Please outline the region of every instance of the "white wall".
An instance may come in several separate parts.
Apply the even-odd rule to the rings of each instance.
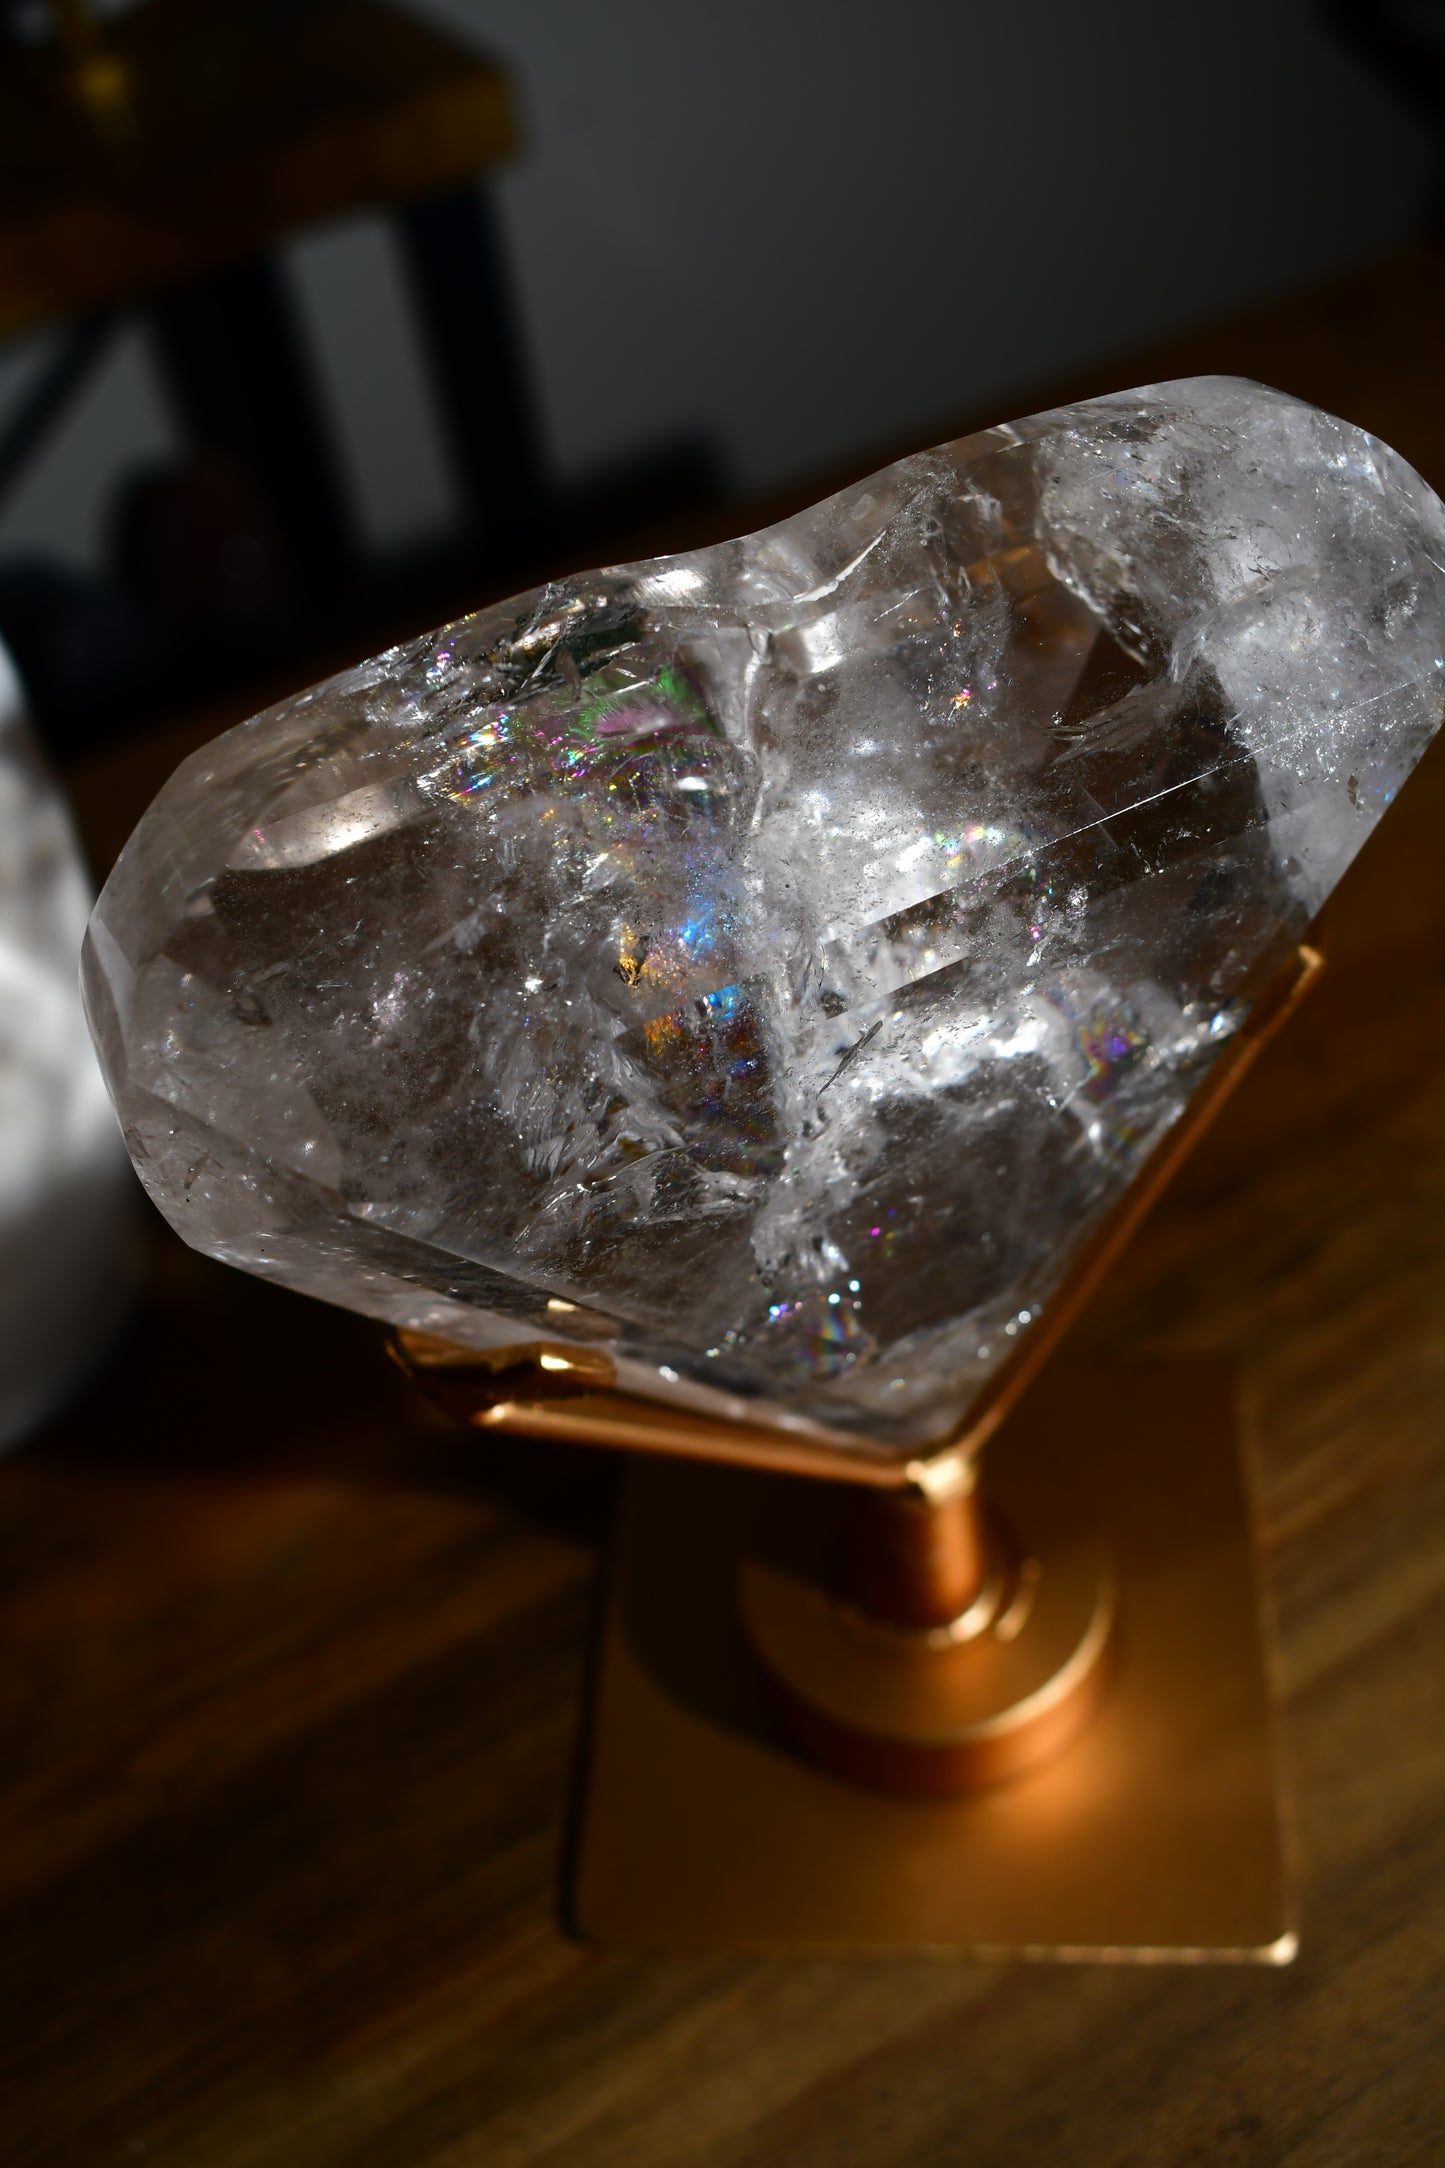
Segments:
[[[418,11],[491,47],[515,72],[527,118],[528,155],[500,186],[552,455],[568,475],[676,429],[711,432],[744,491],[867,457],[871,446],[933,435],[964,409],[1027,398],[1026,386],[1382,252],[1411,232],[1431,165],[1426,139],[1314,25],[1309,0],[873,0],[415,0]],[[296,254],[369,532],[382,543],[415,538],[445,518],[452,497],[378,228],[315,238]],[[0,555],[33,534],[85,555],[103,482],[155,423],[129,372],[111,370],[82,425],[109,446],[82,489],[59,451],[0,522]]]

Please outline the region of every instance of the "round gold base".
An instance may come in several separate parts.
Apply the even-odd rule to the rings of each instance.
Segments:
[[[742,1562],[738,1595],[746,1631],[774,1683],[795,1742],[809,1758],[864,1786],[919,1796],[952,1796],[1004,1781],[1036,1766],[1067,1743],[1091,1714],[1102,1685],[1115,1608],[1114,1581],[1103,1550],[1091,1540],[1062,1531],[1051,1513],[1048,1526],[988,1524],[987,1562],[981,1586],[968,1608],[953,1619],[924,1629],[885,1622],[834,1592],[822,1564],[779,1563],[751,1555]]]

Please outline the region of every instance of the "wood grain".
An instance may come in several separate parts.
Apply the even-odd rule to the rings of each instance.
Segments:
[[[1331,906],[1328,977],[1251,1075],[1079,1331],[1086,1346],[1232,1354],[1259,1410],[1261,1505],[1303,1879],[1303,1955],[1287,1972],[1076,1970],[938,1963],[663,1962],[569,1942],[556,1923],[558,1878],[610,1471],[598,1458],[447,1433],[410,1401],[363,1324],[202,1262],[162,1238],[137,1334],[81,1407],[0,1472],[0,2148],[8,2168],[157,2162],[209,2168],[694,2168],[1009,2168],[1039,2162],[1261,2168],[1437,2163],[1445,2152],[1445,746],[1437,746]],[[1286,382],[1378,428],[1445,484],[1445,415],[1435,394],[1445,283],[1423,255],[1177,348],[1172,368],[1236,366]],[[135,814],[112,763],[104,815]]]

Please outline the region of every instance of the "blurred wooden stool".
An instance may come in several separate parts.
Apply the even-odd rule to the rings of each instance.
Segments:
[[[350,213],[382,209],[392,218],[407,270],[427,364],[471,526],[483,537],[535,522],[545,487],[528,390],[490,212],[476,182],[513,152],[518,138],[509,83],[497,65],[377,0],[156,0],[99,29],[80,0],[55,0],[61,39],[6,56],[0,88],[0,337],[64,320],[71,332],[0,435],[0,494],[15,479],[103,351],[120,308],[137,304],[153,334],[167,389],[193,446],[226,459],[250,478],[300,586],[323,598],[349,571],[356,548],[318,386],[274,251],[292,233]]]

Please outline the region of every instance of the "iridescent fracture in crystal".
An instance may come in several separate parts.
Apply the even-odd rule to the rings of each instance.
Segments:
[[[1396,454],[1358,430],[1257,385],[1204,379],[1136,391],[1025,420],[902,462],[795,519],[736,543],[556,583],[385,654],[229,732],[178,770],[133,837],[94,914],[84,966],[92,1022],[134,1159],[156,1203],[188,1240],[224,1259],[359,1310],[481,1344],[568,1337],[608,1343],[629,1382],[678,1398],[712,1387],[887,1443],[935,1435],[959,1417],[1183,1106],[1389,803],[1440,721],[1445,678],[1445,508]]]

